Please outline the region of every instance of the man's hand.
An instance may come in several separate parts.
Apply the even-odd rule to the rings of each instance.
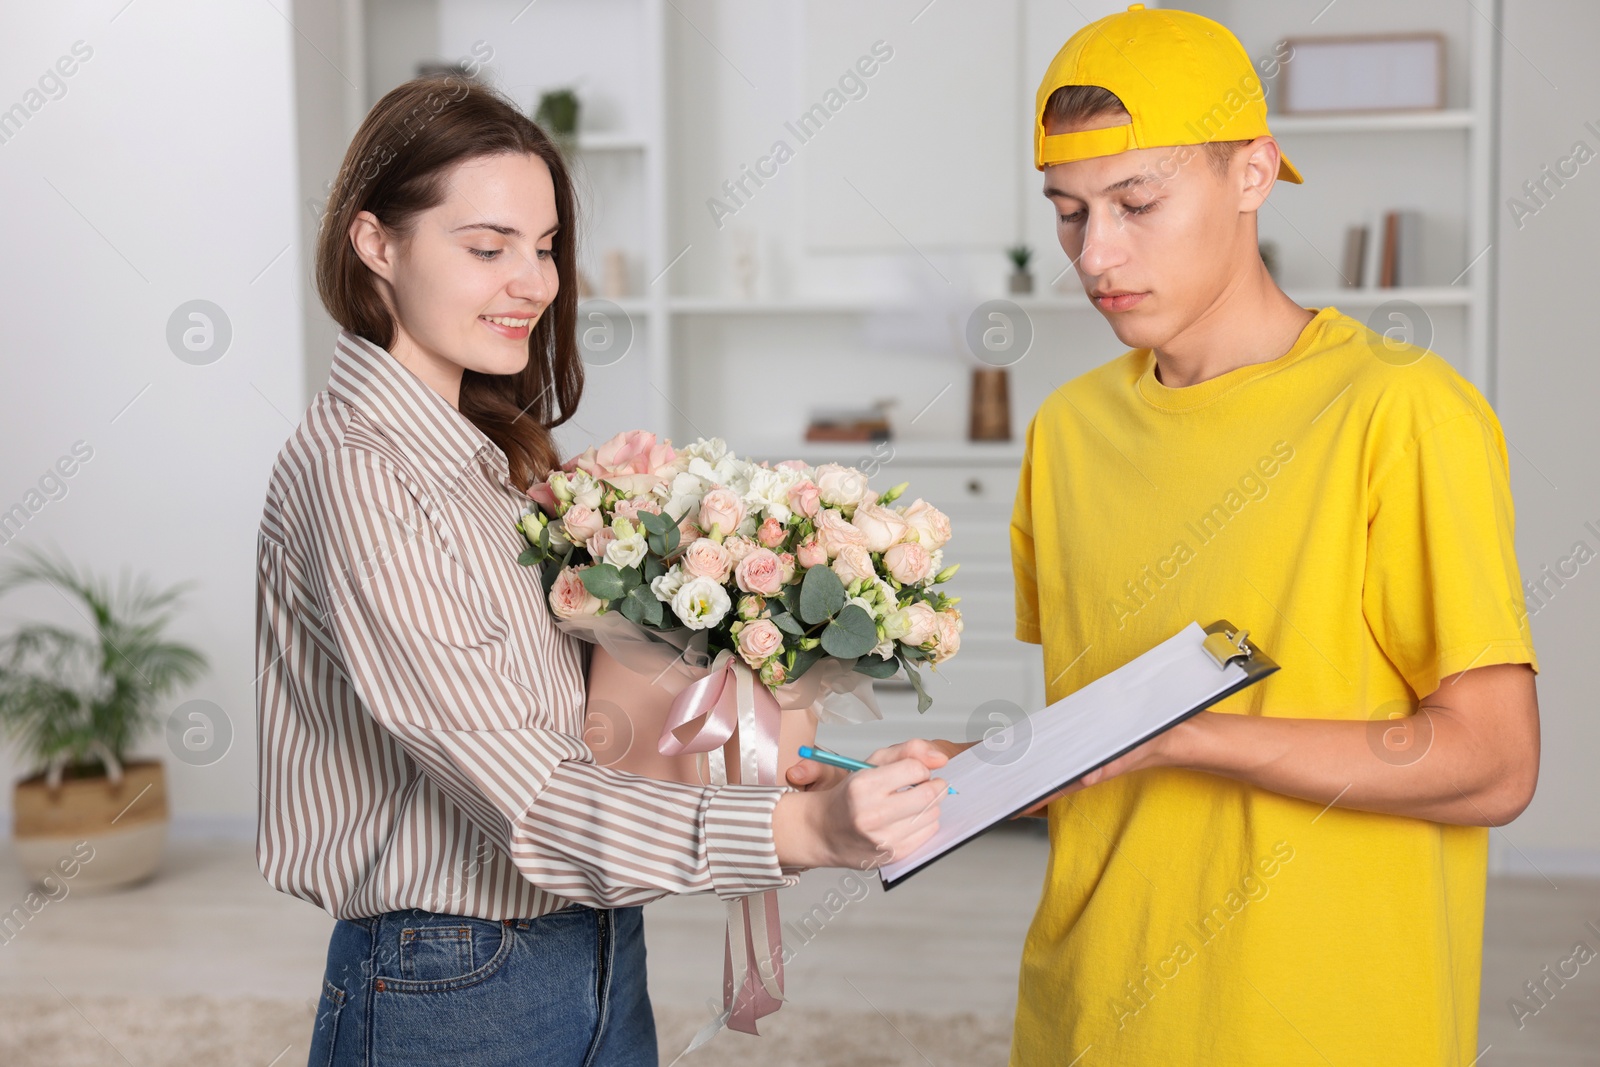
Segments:
[[[1327,805],[1463,825],[1496,826],[1513,820],[1530,802],[1536,785],[1539,761],[1539,717],[1533,670],[1526,664],[1498,664],[1471,669],[1443,679],[1438,689],[1420,701],[1414,716],[1396,720],[1333,720],[1202,712],[1063,789],[1024,814],[1040,812],[1050,801],[1141,768],[1176,767],[1224,776],[1279,794]],[[1390,733],[1416,737],[1404,748],[1390,748],[1386,739]]]

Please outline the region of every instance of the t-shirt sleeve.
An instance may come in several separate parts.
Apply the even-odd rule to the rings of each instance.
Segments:
[[[1020,641],[1037,644],[1042,643],[1039,622],[1039,600],[1033,531],[1033,511],[1031,494],[1033,478],[1033,448],[1035,420],[1028,427],[1010,529],[1010,539],[1014,578],[1016,625],[1015,634]]]
[[[1506,447],[1497,419],[1486,408],[1450,417],[1421,433],[1405,451],[1375,473],[1370,500],[1363,601],[1366,620],[1381,647],[1420,699],[1435,691],[1444,677],[1472,668],[1505,663],[1527,663],[1537,670],[1513,543],[1514,520]]]

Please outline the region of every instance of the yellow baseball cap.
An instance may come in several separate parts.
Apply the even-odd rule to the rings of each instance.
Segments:
[[[1223,25],[1194,13],[1170,9],[1147,10],[1143,3],[1134,3],[1125,12],[1103,17],[1075,33],[1052,60],[1037,91],[1034,148],[1036,168],[1143,148],[1250,139],[1269,134],[1264,88],[1248,55],[1234,35]],[[1119,126],[1045,135],[1044,106],[1056,88],[1071,85],[1097,85],[1120,98],[1132,121]],[[1279,179],[1302,184],[1298,170],[1280,153]]]

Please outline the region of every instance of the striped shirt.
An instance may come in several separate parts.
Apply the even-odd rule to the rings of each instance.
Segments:
[[[492,919],[536,917],[577,902],[600,908],[640,904],[670,893],[712,891],[727,899],[795,883],[777,864],[770,815],[784,788],[730,785],[712,788],[652,780],[598,766],[583,739],[585,646],[554,627],[536,570],[516,563],[525,543],[514,524],[530,505],[510,481],[506,456],[485,434],[383,348],[341,330],[327,388],[317,395],[275,462],[258,537],[257,656],[258,866],[272,887],[349,919],[408,907]]]

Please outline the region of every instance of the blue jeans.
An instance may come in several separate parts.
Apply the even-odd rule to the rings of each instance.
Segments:
[[[410,909],[337,922],[330,939],[326,970],[310,1050],[309,1067],[526,1067],[658,1067],[656,1036],[647,985],[642,907],[599,910],[576,904],[539,918],[497,921]]]

